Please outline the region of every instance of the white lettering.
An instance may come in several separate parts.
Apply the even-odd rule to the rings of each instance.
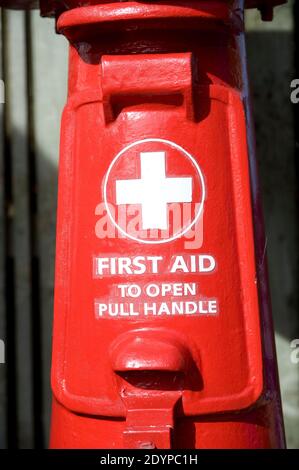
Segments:
[[[184,256],[180,255],[175,257],[172,265],[170,271],[172,273],[182,272],[187,273],[209,273],[214,271],[216,267],[216,262],[213,256],[209,255],[196,255]]]
[[[159,263],[163,260],[163,256],[139,256],[134,258],[124,257],[116,257],[106,258],[96,257],[94,260],[95,272],[95,276],[98,277],[118,275],[141,275],[145,273],[156,274],[159,272]]]
[[[204,272],[211,272],[215,270],[216,264],[215,260],[212,256],[208,255],[201,255],[203,256],[199,256],[199,271],[203,273]]]
[[[171,273],[174,273],[178,271],[182,271],[186,273],[190,272],[189,271],[188,268],[186,264],[183,256],[177,256],[171,269]]]
[[[152,316],[157,317],[183,315],[194,316],[211,315],[215,315],[219,314],[218,301],[215,299],[208,299],[206,300],[172,302],[151,302],[153,303],[146,302],[143,304],[136,305],[133,303],[104,303],[96,302],[95,307],[96,317],[98,318],[109,317],[107,318],[125,317]]]

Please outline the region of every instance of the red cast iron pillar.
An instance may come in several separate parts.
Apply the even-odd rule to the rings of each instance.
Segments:
[[[274,6],[283,2],[278,0],[226,1],[98,1],[40,1],[43,15],[56,15],[58,32],[65,35],[70,44],[69,93],[62,122],[58,209],[54,331],[52,375],[53,401],[51,448],[284,448],[284,437],[265,259],[265,243],[259,199],[244,39],[244,7],[258,7],[264,19],[271,20]]]

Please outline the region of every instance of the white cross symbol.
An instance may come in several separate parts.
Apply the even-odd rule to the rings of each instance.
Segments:
[[[141,204],[142,208],[142,225],[144,230],[151,229],[156,229],[167,230],[168,226],[168,217],[167,204],[172,203],[192,203],[192,177],[166,178],[166,166],[165,162],[166,156],[165,152],[140,152],[141,168],[141,179],[121,180],[116,181],[116,205]]]

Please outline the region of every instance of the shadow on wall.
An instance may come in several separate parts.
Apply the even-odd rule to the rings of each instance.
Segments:
[[[47,446],[51,399],[50,386],[50,364],[52,333],[52,326],[56,215],[57,169],[43,151],[37,151],[34,157],[29,145],[27,137],[12,128],[13,144],[8,135],[4,140],[5,156],[5,213],[4,248],[5,279],[3,293],[6,314],[5,319],[5,365],[0,365],[0,378],[6,382],[6,388],[3,406],[6,412],[6,429],[0,424],[0,447],[4,447],[5,442],[10,447],[40,447]],[[18,170],[12,159],[27,158],[26,152],[31,163],[27,165],[26,171]],[[47,181],[44,188],[38,180],[38,166]],[[20,211],[24,208],[21,199],[26,198],[28,203],[25,213]],[[36,165],[33,169],[32,162]],[[18,174],[13,176],[14,171]]]
[[[292,35],[288,33],[260,33],[256,32],[247,34],[247,45],[250,76],[256,129],[257,153],[268,243],[268,259],[270,274],[272,305],[276,331],[287,339],[292,339],[299,334],[298,303],[298,231],[298,207],[296,203],[298,184],[296,179],[295,146],[296,141],[294,119],[294,106],[290,100],[290,84],[294,77],[294,41]]]
[[[19,133],[17,129],[7,129],[4,141],[5,161],[4,185],[5,207],[5,272],[6,280],[4,294],[6,310],[6,342],[7,366],[0,366],[0,379],[7,379],[6,397],[2,397],[2,408],[7,413],[6,428],[1,428],[0,447],[41,447],[47,445],[50,410],[50,358],[53,297],[53,281],[49,285],[42,279],[54,279],[55,225],[55,214],[57,187],[57,169],[51,162],[45,149],[35,149],[28,137]],[[247,39],[257,138],[258,157],[268,239],[268,251],[274,319],[277,332],[288,341],[299,337],[297,284],[298,280],[298,215],[296,205],[297,186],[295,164],[293,106],[290,102],[290,82],[294,77],[293,56],[293,38],[289,33],[249,33]],[[27,252],[19,258],[17,241],[22,238],[22,230],[27,230]],[[29,211],[21,215],[19,211],[21,199],[29,188]],[[17,166],[16,159],[27,158],[26,171],[18,172],[18,179],[14,176]],[[30,269],[24,271],[19,264],[26,259],[30,261]],[[47,188],[43,187],[39,177],[41,173],[47,175]],[[40,257],[46,246],[48,252]],[[26,220],[19,224],[19,218]],[[294,366],[293,373],[299,372]]]
[[[298,156],[299,124],[298,119],[299,107],[290,102],[290,83],[298,74],[298,51],[294,50],[296,42],[292,34],[286,32],[248,33],[247,40],[248,57],[256,127],[257,153],[264,209],[267,240],[268,260],[273,315],[276,334],[276,340],[287,444],[291,448],[299,448],[299,365],[291,361],[291,354],[295,352],[290,343],[299,336],[298,297],[298,276],[299,272],[298,231],[299,211],[298,190]]]

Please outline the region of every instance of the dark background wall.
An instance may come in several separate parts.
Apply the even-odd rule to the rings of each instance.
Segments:
[[[298,129],[294,115],[299,112],[299,105],[292,104],[290,97],[290,85],[292,80],[299,77],[296,61],[297,45],[295,39],[295,6],[293,2],[278,8],[274,23],[261,23],[258,12],[251,11],[247,16],[247,42],[248,58],[256,127],[257,153],[263,197],[267,239],[268,260],[273,311],[275,325],[280,377],[288,442],[288,446],[299,448],[299,365],[293,364],[290,359],[291,349],[290,344],[292,340],[299,337],[298,292],[298,141]]]
[[[51,399],[49,378],[53,300],[57,174],[60,116],[66,97],[67,62],[67,45],[65,39],[54,34],[53,20],[40,19],[37,12],[1,12],[0,75],[5,80],[6,104],[0,107],[0,339],[5,339],[7,359],[6,365],[0,364],[0,447],[15,446],[26,448],[47,445]],[[298,130],[294,116],[299,110],[290,100],[290,82],[299,75],[294,26],[294,4],[278,7],[275,21],[270,24],[261,23],[257,11],[247,14],[247,44],[256,124],[258,156],[264,202],[273,306],[284,411],[289,447],[299,447],[299,364],[292,364],[290,342],[299,336],[298,299],[298,166]]]

